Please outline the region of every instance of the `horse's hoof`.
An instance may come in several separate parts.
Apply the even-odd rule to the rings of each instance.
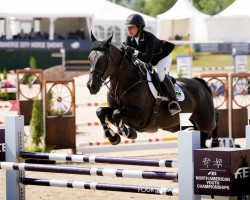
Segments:
[[[108,139],[112,145],[116,145],[120,143],[121,141],[121,137],[117,134],[113,137],[109,137]]]
[[[104,138],[106,138],[115,137],[116,133],[111,129],[109,129],[109,130],[104,132]]]
[[[127,138],[132,139],[136,139],[137,137],[137,133],[133,128],[129,128],[128,131],[129,132],[127,136]]]

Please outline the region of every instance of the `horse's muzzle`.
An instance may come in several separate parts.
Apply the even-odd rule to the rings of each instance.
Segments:
[[[97,83],[93,83],[93,81],[88,81],[87,84],[87,86],[90,92],[90,94],[97,94],[99,91],[101,86],[99,86],[101,85]]]

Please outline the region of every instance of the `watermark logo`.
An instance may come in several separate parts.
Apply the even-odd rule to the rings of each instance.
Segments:
[[[5,152],[6,151],[6,147],[5,143],[0,143],[0,152]]]
[[[240,179],[244,178],[248,178],[250,175],[250,167],[241,167],[240,169],[239,167],[235,173],[234,172],[235,178],[236,179],[240,178]]]
[[[141,193],[154,193],[159,194],[160,193],[160,189],[152,187],[138,187],[138,192]]]

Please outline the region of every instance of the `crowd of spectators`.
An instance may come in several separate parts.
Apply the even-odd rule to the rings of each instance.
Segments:
[[[49,39],[49,34],[46,32],[43,33],[39,32],[34,32],[33,27],[30,32],[31,33],[25,33],[23,29],[18,34],[13,36],[14,41],[16,39],[22,40],[29,39]],[[54,34],[54,39],[73,39],[78,40],[85,39],[85,33],[84,29],[81,29],[74,32],[68,32],[67,36],[66,37],[61,35],[57,33]],[[3,34],[0,38],[1,39],[6,39],[6,36],[4,35]]]

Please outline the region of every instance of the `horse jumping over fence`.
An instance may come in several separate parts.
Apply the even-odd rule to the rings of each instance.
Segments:
[[[97,94],[102,86],[108,84],[104,82],[109,78],[110,82],[109,90],[107,95],[108,107],[101,107],[97,109],[97,114],[103,127],[106,136],[112,144],[116,144],[120,143],[120,134],[132,139],[137,137],[136,131],[155,132],[159,129],[175,132],[180,129],[180,122],[179,115],[171,115],[169,111],[167,101],[162,101],[156,110],[157,101],[150,91],[146,74],[146,69],[143,69],[144,73],[127,58],[118,48],[111,44],[112,36],[105,40],[99,42],[91,33],[92,43],[92,49],[89,58],[91,67],[87,86],[91,94]],[[178,78],[177,83],[183,91],[185,96],[184,101],[179,102],[183,113],[192,113],[190,120],[194,125],[194,129],[201,131],[201,145],[205,148],[205,141],[208,135],[213,133],[213,138],[216,138],[217,119],[214,107],[212,94],[210,89],[203,79],[195,78],[190,79],[184,78]],[[107,121],[109,121],[119,128],[116,134],[109,126]]]

